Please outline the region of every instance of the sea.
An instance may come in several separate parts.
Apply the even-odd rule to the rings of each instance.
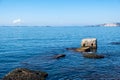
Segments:
[[[0,78],[3,78],[6,74],[14,69],[19,68],[27,68],[33,70],[44,71],[48,73],[48,78],[47,76],[46,80],[120,80],[120,27],[89,27],[69,26],[61,26],[57,27],[57,26],[42,27],[29,26],[31,27],[23,26],[16,27],[8,26],[1,26],[0,29]],[[106,56],[102,59],[91,59],[83,57],[81,53],[67,50],[66,48],[77,48],[81,47],[81,40],[85,38],[96,38],[97,40],[97,44],[98,48],[96,53],[99,54]],[[63,58],[58,59],[54,59],[53,57],[59,54],[63,54],[67,55]]]

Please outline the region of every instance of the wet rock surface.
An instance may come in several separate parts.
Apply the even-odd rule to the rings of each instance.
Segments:
[[[85,58],[101,59],[101,58],[104,58],[104,55],[97,54],[96,51],[92,51],[93,49],[91,49],[90,47],[82,47],[82,48],[67,48],[67,50],[71,50],[76,52],[80,52],[84,58],[85,57]],[[92,51],[92,52],[91,52]]]
[[[56,55],[52,58],[57,59],[58,59],[62,58],[66,56],[65,54],[60,54]]]
[[[9,73],[5,76],[4,75],[3,80],[45,80],[45,78],[49,75],[45,72],[39,71],[35,71],[23,68],[18,68]]]
[[[90,50],[90,47],[82,47],[80,48],[67,48],[65,49],[77,52],[90,52],[91,48]]]
[[[73,51],[77,48],[66,48],[66,50],[70,50]]]
[[[116,45],[120,45],[120,42],[112,42],[109,44]]]
[[[104,58],[104,56],[99,54],[93,53],[83,53],[83,57],[88,58],[99,59]]]
[[[90,47],[83,47],[75,49],[76,52],[90,52]]]

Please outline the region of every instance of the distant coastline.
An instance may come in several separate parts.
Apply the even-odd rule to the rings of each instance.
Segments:
[[[95,25],[86,25],[82,26],[80,25],[76,27],[120,27],[120,22],[118,23],[107,23]],[[23,25],[25,26],[21,25],[7,25],[3,26],[1,25],[0,27],[55,27],[53,26],[47,26],[49,25],[45,26],[29,26]],[[59,27],[70,27],[70,25],[68,26],[56,26]]]
[[[91,27],[120,27],[120,23],[106,23],[102,24],[96,25],[91,25]]]

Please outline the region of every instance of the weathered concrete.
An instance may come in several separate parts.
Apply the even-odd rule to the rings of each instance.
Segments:
[[[62,58],[66,56],[65,54],[60,54],[56,55],[52,58],[57,59],[58,59]]]
[[[48,75],[46,72],[36,71],[31,70],[23,68],[19,68],[17,69],[16,69],[6,75],[3,79],[4,80],[45,80],[45,77],[49,76]]]
[[[82,39],[81,46],[82,47],[86,47],[95,48],[96,50],[97,46],[97,39],[95,38],[85,38],[87,39]]]

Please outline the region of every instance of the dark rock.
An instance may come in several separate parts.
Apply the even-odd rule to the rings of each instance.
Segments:
[[[67,50],[71,50],[77,52],[90,52],[91,48],[90,50],[90,47],[82,47],[80,48],[67,48]]]
[[[93,53],[83,53],[83,57],[89,58],[98,59],[104,58],[104,56],[99,54]]]
[[[90,47],[83,47],[75,49],[75,51],[80,52],[90,52]]]
[[[59,54],[57,55],[56,55],[52,58],[57,59],[67,56],[64,54]]]
[[[112,42],[109,44],[116,45],[120,45],[120,42]]]
[[[48,75],[46,72],[36,71],[31,70],[23,68],[18,68],[9,73],[5,76],[4,76],[3,80],[45,80],[45,77],[49,76]]]
[[[78,48],[66,48],[66,50],[73,50],[73,51]]]

